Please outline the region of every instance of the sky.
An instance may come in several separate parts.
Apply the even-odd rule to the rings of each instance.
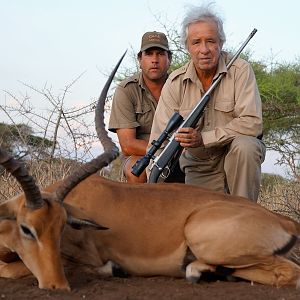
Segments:
[[[7,91],[15,95],[24,95],[32,93],[23,83],[27,84],[39,89],[45,86],[52,88],[54,94],[59,92],[81,74],[80,78],[72,88],[71,92],[66,99],[66,104],[79,106],[88,104],[97,97],[106,79],[106,76],[126,49],[132,49],[138,53],[142,34],[147,31],[163,31],[162,24],[180,31],[180,24],[186,10],[186,5],[199,5],[205,1],[185,0],[112,0],[108,1],[88,0],[0,0],[0,34],[1,38],[0,57],[0,104],[8,103],[9,99]],[[298,0],[287,0],[283,2],[268,0],[239,1],[235,0],[215,0],[215,7],[224,20],[224,27],[227,38],[225,46],[231,49],[237,49],[255,27],[258,31],[247,47],[251,50],[253,57],[260,60],[292,62],[299,58],[300,42],[299,36],[300,20],[299,15],[300,5]],[[264,167],[266,171],[280,173],[281,169],[273,165],[275,160],[270,157]],[[46,105],[32,95],[31,99],[36,107]],[[127,56],[121,65],[125,66],[132,64],[132,59]]]

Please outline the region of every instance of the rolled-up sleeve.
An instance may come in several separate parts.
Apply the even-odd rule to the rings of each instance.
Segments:
[[[111,113],[109,123],[109,130],[116,133],[116,129],[127,128],[135,128],[141,125],[136,121],[136,116],[134,106],[130,98],[126,93],[124,87],[118,86],[114,94],[112,105]]]

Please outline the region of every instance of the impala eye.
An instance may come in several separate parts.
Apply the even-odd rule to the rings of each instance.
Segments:
[[[27,226],[23,225],[19,226],[21,227],[21,234],[22,234],[26,237],[31,239],[35,239],[35,235],[32,232]]]

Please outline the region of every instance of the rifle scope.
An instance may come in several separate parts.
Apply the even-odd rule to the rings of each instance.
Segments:
[[[149,164],[151,159],[153,158],[156,152],[161,146],[166,139],[169,138],[172,132],[179,127],[183,120],[183,117],[177,112],[175,112],[168,122],[166,127],[162,133],[157,140],[153,140],[151,144],[152,144],[152,146],[147,153],[147,154],[140,159],[133,165],[131,173],[137,177],[141,175],[141,174]]]

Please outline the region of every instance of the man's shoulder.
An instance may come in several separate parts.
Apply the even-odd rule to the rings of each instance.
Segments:
[[[234,63],[234,64],[236,67],[237,68],[242,69],[246,67],[250,67],[251,66],[250,62],[249,62],[246,60],[242,58],[238,57]]]
[[[189,63],[186,64],[173,71],[169,76],[169,80],[172,81],[177,78],[186,73],[189,65]]]
[[[242,69],[250,66],[250,63],[246,60],[240,57],[239,57],[233,62],[233,66],[238,69]],[[234,54],[223,51],[222,52],[222,56],[224,57],[226,64],[228,63],[233,56],[233,55]]]
[[[139,80],[140,74],[137,74],[133,75],[123,80],[118,84],[120,87],[124,88],[129,85],[132,84],[138,84],[139,82]]]

